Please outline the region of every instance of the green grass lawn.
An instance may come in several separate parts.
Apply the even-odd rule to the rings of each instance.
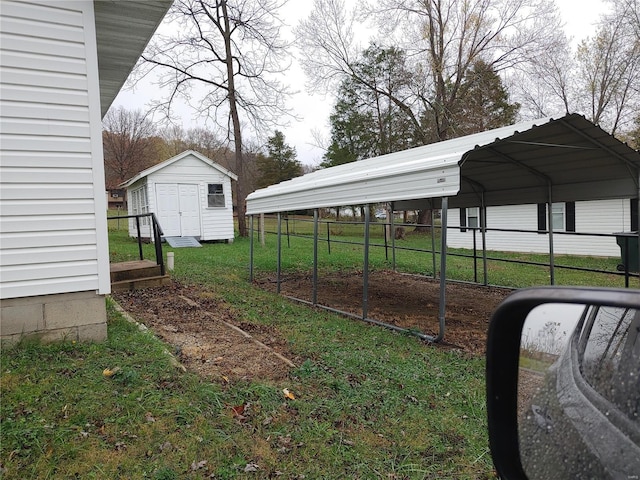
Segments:
[[[0,461],[4,479],[41,478],[143,478],[158,479],[253,478],[470,479],[494,477],[487,442],[483,359],[423,344],[413,337],[305,307],[259,289],[248,282],[249,239],[238,239],[232,244],[205,244],[202,248],[174,249],[176,268],[172,275],[181,282],[202,285],[234,311],[239,321],[273,326],[285,338],[294,356],[303,360],[286,381],[211,382],[173,367],[164,351],[169,347],[126,321],[109,305],[109,340],[100,344],[62,343],[48,346],[25,342],[16,348],[3,348],[0,357],[1,429]],[[503,285],[546,284],[548,272],[541,268],[500,264],[491,267],[490,282]],[[330,256],[325,243],[320,248],[321,269],[361,269],[362,245],[334,243]],[[291,245],[282,249],[284,271],[308,271],[311,264],[311,240],[291,237]],[[110,221],[110,251],[112,262],[137,258],[137,244]],[[430,274],[431,256],[403,249],[396,258],[399,270]],[[255,266],[257,273],[275,272],[275,238],[269,234],[265,248],[256,243]],[[451,257],[448,274],[468,280],[470,259]],[[379,269],[391,266],[382,247],[371,250],[371,268]],[[234,418],[232,406],[251,405],[244,421]],[[402,246],[429,244],[429,237],[411,236]],[[586,284],[595,276],[583,274],[565,281]],[[282,388],[293,390],[296,400],[284,399]],[[153,245],[144,245],[145,257],[153,258]],[[104,369],[120,368],[112,377],[104,376]],[[572,261],[591,264],[592,259],[568,258]]]

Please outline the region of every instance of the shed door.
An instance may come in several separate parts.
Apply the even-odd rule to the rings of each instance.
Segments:
[[[198,186],[193,184],[156,184],[157,210],[157,214],[164,236],[201,236],[198,190]]]
[[[157,212],[158,220],[163,231],[164,236],[181,236],[180,208],[177,184],[156,184],[156,192]]]
[[[200,221],[200,212],[199,214],[200,204],[198,194],[198,186],[191,184],[179,184],[179,199],[181,219],[181,236],[201,236]]]

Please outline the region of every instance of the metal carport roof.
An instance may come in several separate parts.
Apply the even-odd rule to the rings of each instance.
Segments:
[[[449,207],[479,206],[483,192],[485,205],[502,205],[547,202],[551,185],[553,201],[591,200],[613,198],[637,198],[640,163],[640,154],[578,114],[571,114],[558,119],[547,118],[527,122],[321,170],[253,192],[247,198],[247,215],[392,201],[396,202],[445,197],[451,197]],[[420,208],[421,202],[396,203],[398,209],[405,207]]]
[[[453,207],[481,206],[481,216],[485,219],[487,206],[640,197],[640,154],[580,115],[570,114],[558,119],[540,119],[321,170],[253,192],[247,198],[247,215],[278,212],[278,292],[280,283],[281,212],[314,209],[314,233],[313,305],[337,311],[317,303],[317,225],[319,208],[391,202],[394,210],[442,208],[442,226],[447,226],[447,208]],[[368,282],[369,209],[365,209],[365,224],[362,320],[396,329],[400,328],[367,317]],[[440,274],[439,333],[435,337],[412,331],[421,338],[438,342],[444,337],[445,321],[445,293],[446,275]],[[547,208],[551,284],[554,276],[552,209]],[[447,228],[441,228],[441,241],[440,272],[446,272]],[[486,221],[481,221],[483,255],[486,259]],[[253,277],[253,232],[251,242],[250,276]]]

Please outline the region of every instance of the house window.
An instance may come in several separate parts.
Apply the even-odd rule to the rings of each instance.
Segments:
[[[482,227],[480,216],[480,207],[470,207],[468,208],[460,208],[460,220],[461,232],[466,232],[468,229],[463,227],[478,228]]]
[[[480,224],[479,219],[479,207],[473,207],[465,209],[467,210],[467,226],[469,227],[478,228]]]
[[[552,203],[552,225],[554,231],[565,231],[565,203]]]
[[[555,203],[552,203],[551,210],[552,223],[553,231],[559,231],[576,232],[575,224],[576,222],[575,213],[575,202],[559,202]],[[547,227],[547,204],[541,202],[538,206],[538,233],[546,233]]]
[[[225,200],[223,188],[223,184],[208,184],[208,207],[225,207]]]

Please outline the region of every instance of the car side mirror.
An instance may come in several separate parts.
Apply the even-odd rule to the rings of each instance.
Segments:
[[[518,291],[506,299],[495,311],[490,322],[487,347],[487,406],[490,448],[497,472],[502,479],[585,478],[640,478],[640,291],[627,290],[544,287]]]

